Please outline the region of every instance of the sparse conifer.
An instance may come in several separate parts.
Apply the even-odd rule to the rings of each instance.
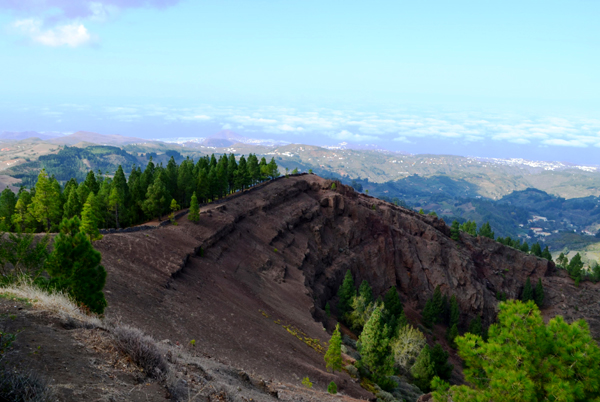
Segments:
[[[329,371],[330,368],[332,372],[340,371],[342,367],[341,346],[341,335],[339,329],[339,324],[337,324],[329,343],[329,346],[324,358],[326,363],[326,367]]]

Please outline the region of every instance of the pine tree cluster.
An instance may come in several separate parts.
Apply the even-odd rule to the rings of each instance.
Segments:
[[[427,356],[427,360],[418,364],[425,365],[432,374],[419,381],[423,389],[429,389],[430,382],[435,375],[448,380],[453,367],[447,363],[448,353],[438,344],[431,350],[427,349],[425,337],[421,332],[410,325],[404,313],[402,303],[395,287],[390,288],[382,298],[375,299],[372,288],[367,281],[363,281],[357,291],[352,273],[348,270],[338,291],[337,313],[340,320],[359,334],[357,345],[361,357],[357,364],[359,368],[383,389],[392,389],[395,383],[388,377],[398,369],[407,374],[422,354]],[[325,358],[328,369],[335,370],[341,358],[340,342],[339,323],[332,336]],[[443,315],[458,322],[458,308],[455,297],[451,303],[442,296],[438,289],[435,304],[441,307],[447,304],[447,311]]]
[[[543,306],[545,296],[541,278],[538,281],[535,288],[533,288],[529,277],[527,279],[523,289],[521,299],[523,302],[534,301],[538,308],[544,307]]]
[[[128,178],[120,165],[112,177],[90,171],[83,182],[79,183],[73,177],[62,186],[54,177],[50,177],[43,168],[39,174],[35,187],[29,190],[22,187],[16,195],[7,187],[0,195],[0,231],[40,232],[56,230],[63,219],[70,219],[76,216],[83,220],[84,232],[92,239],[98,238],[97,228],[119,228],[139,224],[154,218],[160,218],[180,208],[195,208],[199,203],[208,202],[279,176],[278,167],[273,157],[269,163],[253,154],[237,158],[232,154],[218,157],[214,155],[203,157],[196,162],[188,158],[178,165],[172,156],[165,167],[154,164],[151,157],[144,170],[134,166]],[[191,220],[196,221],[196,212],[192,210]]]

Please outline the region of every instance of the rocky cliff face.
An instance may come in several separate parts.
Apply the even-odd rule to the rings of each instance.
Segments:
[[[253,189],[242,196],[202,208],[200,223],[193,224],[182,218],[177,225],[143,232],[108,235],[94,244],[103,255],[103,262],[108,272],[107,290],[108,314],[138,326],[160,339],[166,338],[184,345],[195,338],[197,350],[206,356],[216,357],[222,362],[271,380],[274,388],[284,393],[285,386],[279,383],[298,384],[303,376],[309,376],[317,389],[324,390],[330,381],[336,381],[343,392],[357,398],[370,397],[346,373],[327,373],[318,346],[330,338],[323,325],[330,327],[323,310],[327,301],[333,301],[347,269],[351,270],[357,283],[368,280],[377,296],[396,286],[407,308],[415,318],[438,284],[446,295],[457,295],[464,323],[480,313],[488,323],[494,319],[497,309],[496,292],[505,292],[509,298],[518,298],[527,277],[542,278],[548,294],[548,305],[564,306],[549,310],[550,314],[585,303],[589,306],[573,312],[572,318],[598,311],[592,299],[581,300],[567,278],[555,276],[554,263],[522,253],[485,238],[476,238],[463,234],[460,242],[451,240],[448,226],[441,219],[421,215],[362,194],[338,183],[332,191],[332,182],[311,174],[281,179]]]

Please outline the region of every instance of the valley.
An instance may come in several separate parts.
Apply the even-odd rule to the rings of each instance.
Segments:
[[[226,130],[211,137],[197,141],[184,140],[172,143],[82,132],[61,138],[41,140],[23,137],[37,133],[4,136],[0,163],[9,163],[1,173],[0,183],[5,182],[15,193],[20,183],[29,186],[34,185],[39,169],[43,167],[63,182],[72,177],[82,180],[88,170],[101,171],[110,176],[120,163],[128,175],[133,165],[145,166],[151,155],[154,162],[166,165],[172,155],[178,163],[188,157],[194,160],[213,153],[255,154],[261,157],[274,158],[280,166],[281,173],[295,169],[306,172],[310,170],[322,176],[338,180],[379,198],[429,212],[434,212],[448,222],[456,219],[461,223],[471,219],[479,225],[489,221],[497,236],[518,238],[529,243],[538,242],[549,246],[553,253],[582,249],[599,241],[595,236],[599,229],[600,173],[596,167],[571,165],[563,163],[537,162],[514,159],[506,160],[437,155],[414,155],[350,148],[348,144],[332,149],[306,145],[269,145],[248,139]]]

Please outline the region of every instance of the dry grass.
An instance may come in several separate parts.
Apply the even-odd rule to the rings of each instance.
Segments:
[[[102,327],[102,321],[97,316],[88,314],[84,311],[67,295],[61,292],[50,293],[45,290],[39,288],[31,283],[24,282],[19,283],[0,288],[0,294],[25,299],[36,309],[53,313],[66,322],[79,322],[81,326],[90,327]]]

